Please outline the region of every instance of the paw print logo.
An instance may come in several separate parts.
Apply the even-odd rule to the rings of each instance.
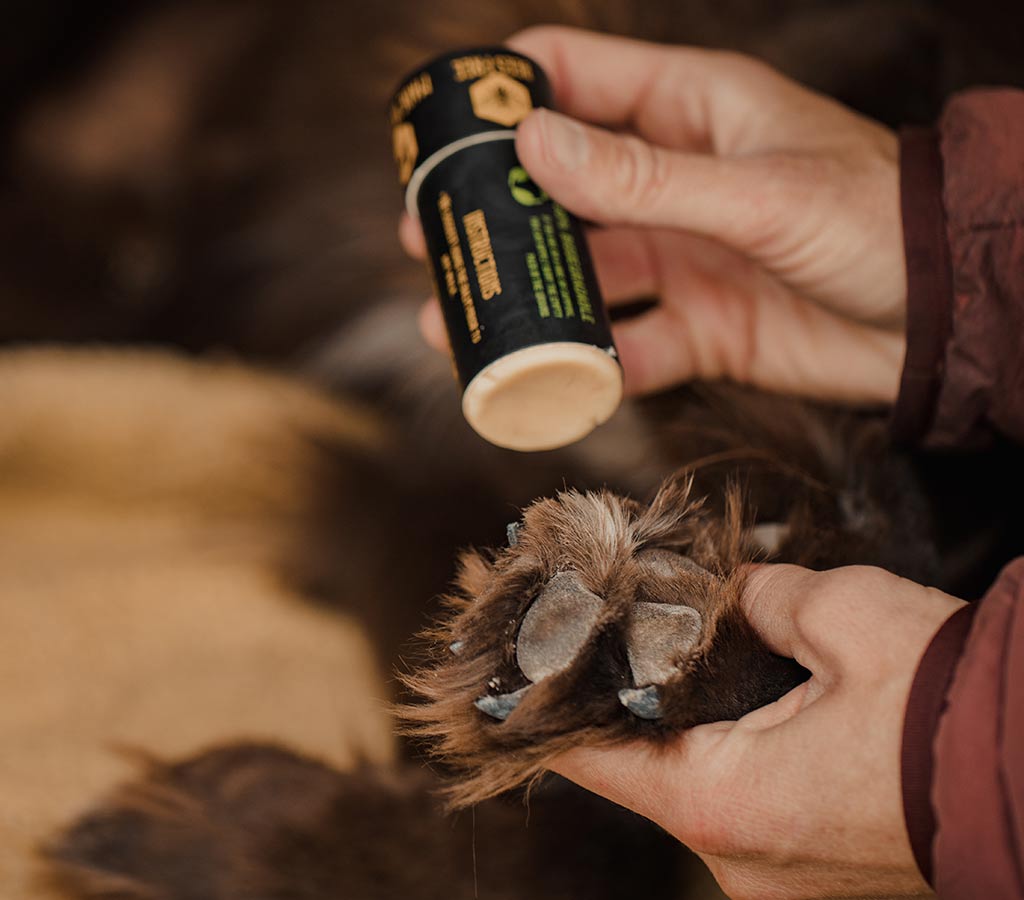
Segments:
[[[402,123],[395,126],[392,134],[393,154],[398,167],[401,184],[405,184],[411,179],[418,151],[418,144],[413,126],[409,123]]]
[[[528,88],[520,82],[501,72],[493,72],[473,83],[469,88],[470,98],[475,115],[479,118],[507,126],[513,126],[523,119],[533,107]]]

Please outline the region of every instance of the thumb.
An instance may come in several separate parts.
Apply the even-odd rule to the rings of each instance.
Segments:
[[[606,226],[615,224],[683,229],[714,238],[744,250],[753,246],[765,231],[778,179],[764,179],[757,161],[670,150],[649,143],[633,135],[618,134],[587,125],[547,109],[534,110],[519,126],[516,141],[518,156],[533,179],[557,201],[583,218]]]

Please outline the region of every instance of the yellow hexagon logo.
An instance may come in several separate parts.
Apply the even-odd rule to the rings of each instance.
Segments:
[[[503,73],[495,71],[480,79],[470,86],[469,91],[474,114],[479,118],[507,126],[515,125],[525,117],[533,107],[528,88],[520,82]]]
[[[402,185],[406,184],[412,176],[418,151],[418,144],[414,128],[411,123],[402,123],[394,126],[392,134],[393,152],[399,171],[399,177]]]

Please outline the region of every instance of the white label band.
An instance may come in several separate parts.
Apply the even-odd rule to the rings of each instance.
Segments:
[[[514,140],[517,131],[509,129],[504,129],[478,133],[461,138],[434,152],[415,169],[406,188],[405,205],[408,212],[415,220],[419,218],[417,203],[418,193],[423,181],[430,172],[444,160],[466,148],[484,143],[502,140]]]

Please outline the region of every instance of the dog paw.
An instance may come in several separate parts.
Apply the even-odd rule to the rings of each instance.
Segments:
[[[808,677],[797,663],[773,654],[749,626],[740,605],[744,568],[756,551],[757,540],[744,529],[738,495],[733,491],[725,517],[712,517],[691,494],[689,482],[671,482],[647,507],[609,493],[567,493],[532,504],[509,534],[509,546],[489,559],[474,552],[463,558],[456,594],[448,598],[449,616],[429,633],[428,665],[404,679],[422,701],[402,710],[410,731],[430,740],[433,751],[456,771],[450,795],[453,806],[468,805],[534,779],[554,756],[575,746],[612,743],[642,737],[657,741],[699,724],[735,718],[778,698]]]

